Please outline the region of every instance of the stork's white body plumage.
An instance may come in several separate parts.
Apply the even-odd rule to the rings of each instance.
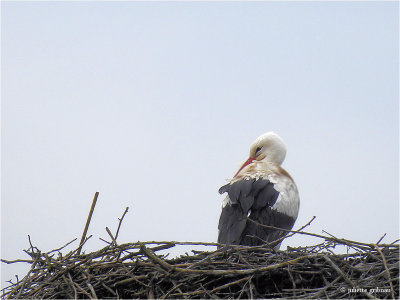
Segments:
[[[257,245],[273,242],[288,233],[285,231],[264,227],[259,224],[291,230],[298,215],[300,201],[296,184],[291,177],[281,166],[286,154],[286,147],[282,139],[276,134],[271,131],[262,135],[251,145],[249,158],[242,166],[230,182],[226,185],[220,188],[220,193],[228,193],[224,200],[219,225],[219,231],[218,242],[224,244]],[[279,250],[280,243],[273,247]]]

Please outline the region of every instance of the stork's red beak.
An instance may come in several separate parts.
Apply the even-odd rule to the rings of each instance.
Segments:
[[[249,157],[240,168],[234,176],[235,178],[241,170],[248,165],[253,162],[254,158],[250,157]]]

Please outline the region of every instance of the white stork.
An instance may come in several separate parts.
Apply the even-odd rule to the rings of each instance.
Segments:
[[[286,147],[281,137],[273,132],[267,132],[258,137],[251,145],[249,158],[243,164],[230,182],[219,189],[219,194],[228,193],[222,204],[222,211],[219,222],[218,244],[247,245],[251,246],[265,244],[276,240],[286,235],[287,232],[260,226],[247,219],[251,219],[260,224],[291,230],[298,215],[299,207],[299,194],[295,183],[289,174],[281,167],[286,155]],[[280,243],[273,248],[277,251],[280,247]]]

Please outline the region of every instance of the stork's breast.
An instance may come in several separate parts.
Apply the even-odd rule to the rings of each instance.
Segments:
[[[274,184],[274,189],[280,193],[275,203],[272,207],[272,209],[291,217],[294,219],[296,219],[298,215],[300,202],[299,195],[297,187],[292,178],[284,175],[276,174],[270,174],[268,177],[270,182]]]

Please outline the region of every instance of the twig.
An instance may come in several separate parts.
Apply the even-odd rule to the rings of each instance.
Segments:
[[[307,223],[304,225],[299,229],[296,231],[301,231],[305,228],[309,226],[314,220],[316,217],[317,216],[313,216],[311,220]],[[294,234],[296,233],[292,233],[292,235]]]
[[[340,275],[330,283],[324,287],[319,290],[321,291],[319,291],[310,297],[311,299],[320,298],[320,296],[324,293],[330,288],[343,277]]]
[[[132,281],[137,281],[141,279],[144,279],[148,277],[148,275],[139,275],[141,276],[136,276],[119,281],[114,284],[114,288],[115,287],[129,283],[134,282]]]
[[[173,270],[179,272],[186,273],[201,274],[224,275],[237,275],[244,274],[242,275],[252,274],[269,270],[280,268],[297,262],[309,258],[314,258],[319,256],[314,254],[297,257],[297,258],[280,263],[258,268],[251,269],[235,270],[202,270],[184,269],[177,267],[171,265],[157,257],[154,253],[142,244],[141,249],[146,256],[167,270]]]
[[[336,271],[339,275],[341,275],[344,280],[352,287],[356,286],[354,284],[344,273],[327,255],[324,255],[323,257]]]
[[[182,282],[176,285],[175,283],[174,287],[173,287],[164,295],[159,298],[161,299],[166,299],[173,291],[177,289],[181,286],[185,284],[185,282]]]
[[[164,268],[168,270],[171,270],[173,267],[169,264],[159,258],[149,249],[143,244],[142,244],[140,248],[143,253],[149,258]]]
[[[108,244],[108,245],[112,245],[112,242],[109,242],[100,237],[99,238],[100,240]]]
[[[52,250],[46,254],[49,254],[53,252],[59,251],[63,249],[69,245],[70,244],[77,240],[77,238],[74,238],[74,239],[63,246],[59,248]]]
[[[28,240],[30,245],[30,249],[29,247],[28,252],[31,248],[33,252],[34,249],[38,249],[37,248],[33,246],[31,240],[30,235],[28,235]]]
[[[88,235],[90,236],[86,237],[84,241],[80,244],[78,248],[68,253],[62,260],[64,261],[68,259],[74,255],[76,253],[78,255],[79,255],[78,250],[80,250],[85,243],[92,237],[92,235]]]
[[[106,226],[106,230],[110,237],[111,237],[112,241],[114,244],[114,245],[118,246],[117,242],[116,241],[116,237],[115,239],[111,232],[109,228],[107,227]]]
[[[386,235],[386,233],[384,233],[381,238],[380,238],[376,244],[379,244],[383,239]]]
[[[192,264],[185,269],[190,269],[194,267],[204,263],[204,262],[208,261],[214,257],[221,254],[221,252],[227,250],[223,248],[221,248],[217,250],[209,255],[208,255],[203,259],[199,260],[199,261]]]
[[[129,209],[129,207],[126,207],[126,208],[122,216],[119,220],[119,222],[117,230],[115,236],[115,240],[117,240],[121,224],[125,216]]]
[[[20,260],[22,259],[12,260],[0,259],[0,261],[7,264],[11,264],[21,262],[28,263],[32,263],[36,260]]]
[[[242,282],[245,281],[249,280],[252,276],[248,276],[243,278],[242,278],[238,280],[228,283],[213,289],[211,292],[212,293],[213,293],[219,290],[224,289],[228,287]]]
[[[249,280],[251,277],[252,276],[248,276],[240,279],[223,285],[215,288],[208,293],[210,294],[215,293],[215,292],[233,285]],[[173,294],[174,298],[179,297],[192,296],[204,294],[208,290],[198,290],[196,291],[183,293],[179,293]]]
[[[92,283],[91,285],[88,281],[87,283],[87,287],[88,286],[92,295],[93,299],[98,299],[98,298],[94,289],[92,285]]]
[[[341,239],[333,237],[329,237],[317,234],[309,233],[310,232],[298,231],[288,230],[281,228],[272,226],[264,225],[253,220],[248,218],[249,221],[262,227],[275,229],[286,232],[291,232],[306,235],[322,238],[329,241],[332,241],[351,246],[356,246],[360,248],[363,248],[360,246],[365,246],[370,248],[374,248],[374,244],[365,243],[352,241],[353,240]],[[389,244],[381,244],[381,246],[387,247],[391,245]]]
[[[71,283],[72,289],[73,287],[74,295],[74,299],[77,299],[77,291],[75,287],[74,283],[72,279],[72,277],[68,271],[67,275],[68,274],[69,279]]]
[[[35,261],[32,265],[30,270],[29,270],[27,274],[23,280],[23,281],[19,289],[19,291],[16,297],[18,299],[20,298],[21,294],[23,291],[26,283],[30,274],[34,269],[35,268],[37,263],[38,263],[40,256],[38,256]]]
[[[395,299],[395,295],[393,286],[389,270],[388,268],[386,259],[380,248],[376,245],[375,244],[375,248],[381,256],[382,258],[383,264],[385,268],[388,278],[390,286],[392,299]]]
[[[268,266],[250,269],[246,269],[236,270],[238,269],[230,270],[197,270],[187,269],[175,268],[176,271],[184,273],[204,274],[217,275],[248,275],[272,270],[281,268],[286,266],[292,264],[296,263],[305,259],[315,258],[319,256],[315,254],[310,254],[312,255],[307,255],[298,257],[294,259],[285,261],[280,263],[268,265]]]
[[[71,286],[70,282],[69,282],[65,276],[66,275],[62,275],[62,279],[63,279],[67,286]],[[70,291],[66,291],[66,295],[67,294],[69,299],[72,299],[73,298],[71,294],[70,295]],[[75,295],[74,299],[76,299],[76,294],[73,295]],[[73,283],[72,286],[74,290],[75,288],[73,287]]]
[[[114,292],[116,291],[114,291],[103,282],[101,282],[101,285],[109,291],[113,296],[117,296],[118,295]]]
[[[290,237],[297,233],[293,231],[288,234],[276,240],[271,242],[271,244],[277,245],[277,244]],[[310,225],[316,217],[317,216],[313,216],[311,220],[307,223],[304,225],[299,229],[296,231],[302,231],[302,230]],[[255,221],[248,218],[248,220],[252,221],[258,224],[260,223],[255,222]],[[273,250],[273,247],[270,246],[269,247]],[[269,243],[265,243],[267,244],[269,245]]]
[[[85,240],[85,239],[89,226],[93,213],[97,200],[99,193],[100,192],[96,192],[93,199],[91,207],[86,223],[81,239],[79,247],[77,252],[78,256],[80,254],[83,243]]]
[[[323,256],[323,257],[342,278],[353,288],[355,287],[354,283],[352,282],[340,268],[326,255]],[[376,299],[376,298],[367,292],[362,291],[363,294],[365,295],[370,299]]]
[[[83,293],[87,296],[88,296],[89,299],[93,299],[89,293],[83,289],[80,285],[75,282],[72,283]]]

